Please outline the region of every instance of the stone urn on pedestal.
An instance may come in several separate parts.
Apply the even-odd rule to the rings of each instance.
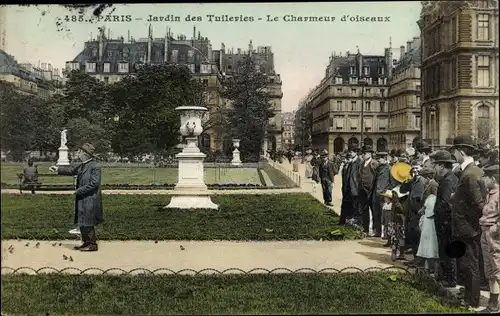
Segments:
[[[58,166],[65,166],[70,165],[69,157],[68,154],[69,150],[66,144],[67,144],[67,131],[68,130],[64,129],[61,133],[61,142],[60,146],[58,150],[59,154],[58,156],[58,160],[56,164]]]
[[[209,196],[213,194],[208,189],[204,182],[204,170],[203,161],[206,155],[201,152],[197,145],[198,136],[203,132],[202,123],[202,119],[207,110],[205,107],[191,106],[182,106],[175,109],[181,113],[181,121],[180,132],[186,139],[187,143],[182,152],[176,155],[178,162],[178,181],[174,189],[170,203],[165,208],[198,209],[218,209],[218,205],[214,204]]]
[[[240,153],[238,149],[239,148],[240,140],[241,139],[232,139],[234,149],[233,152],[233,157],[231,163],[233,165],[240,166],[242,163],[240,159]]]

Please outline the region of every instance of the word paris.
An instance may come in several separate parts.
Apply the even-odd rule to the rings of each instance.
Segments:
[[[254,16],[245,16],[217,15],[209,14],[204,17],[188,15],[184,17],[184,21],[189,22],[200,22],[204,21],[211,22],[253,22],[257,21],[270,22],[335,22],[338,17],[330,16],[299,16],[288,14],[281,16],[277,16],[267,15],[262,17]],[[341,22],[380,22],[385,23],[390,22],[390,16],[376,16],[344,15],[339,18]],[[180,16],[170,15],[163,16],[149,15],[147,19],[148,22],[181,22],[182,20]]]

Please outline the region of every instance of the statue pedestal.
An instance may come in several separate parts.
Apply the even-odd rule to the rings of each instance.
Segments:
[[[218,209],[218,205],[214,204],[209,197],[213,194],[208,189],[204,182],[204,174],[203,159],[207,156],[201,152],[196,145],[197,137],[190,137],[186,138],[188,145],[184,148],[182,152],[176,155],[178,162],[178,182],[174,189],[170,203],[164,208],[197,209]]]
[[[67,146],[62,146],[58,149],[59,153],[58,160],[56,164],[56,166],[65,166],[70,165],[70,160],[69,162],[68,154],[69,150]]]
[[[238,149],[235,149],[233,152],[233,157],[231,162],[231,166],[232,165],[238,166],[242,164],[242,163],[240,159],[240,153]]]

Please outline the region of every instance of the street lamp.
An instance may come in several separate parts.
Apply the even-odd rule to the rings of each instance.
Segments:
[[[434,149],[434,142],[436,131],[436,106],[434,105],[430,105],[429,110],[430,114],[430,118],[431,136],[431,147],[433,151]]]
[[[361,146],[365,145],[364,144],[364,99],[365,87],[367,83],[365,79],[363,78],[361,78],[358,82],[359,86],[360,84],[362,88],[361,97]]]
[[[302,149],[302,153],[304,153],[305,141],[305,125],[306,121],[304,117],[301,118],[302,131],[301,135],[302,141],[301,139],[302,147],[301,145]]]

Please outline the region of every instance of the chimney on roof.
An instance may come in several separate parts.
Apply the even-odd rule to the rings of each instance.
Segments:
[[[49,62],[48,67],[48,71],[52,71],[52,69],[53,69],[51,64]]]
[[[405,46],[401,45],[400,48],[400,59],[402,59],[405,53]]]
[[[196,38],[196,28],[194,25],[193,30],[193,35],[192,39],[195,40]]]
[[[130,30],[128,30],[128,33],[127,42],[130,42],[131,41]]]
[[[407,41],[407,52],[409,52],[412,48],[412,42],[411,41]]]
[[[198,40],[202,39],[201,34],[200,30],[199,32],[198,30]]]

